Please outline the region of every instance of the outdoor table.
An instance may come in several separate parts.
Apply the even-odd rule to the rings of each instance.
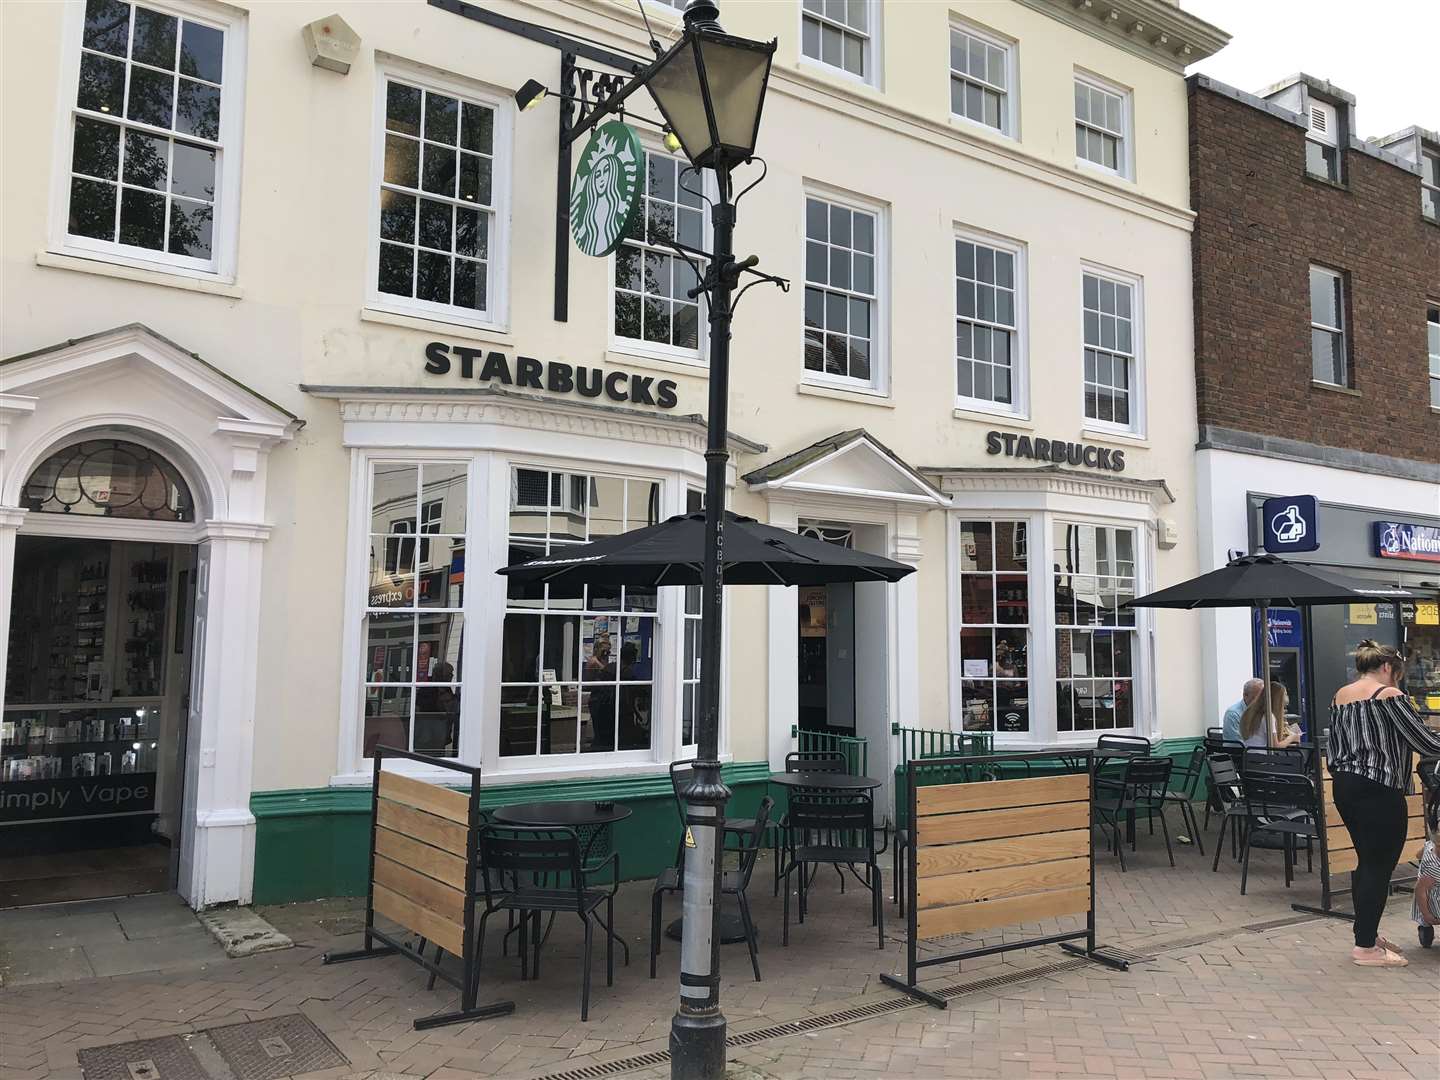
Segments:
[[[840,773],[808,772],[785,772],[771,774],[771,782],[787,787],[819,790],[856,792],[873,790],[883,784],[883,780]]]

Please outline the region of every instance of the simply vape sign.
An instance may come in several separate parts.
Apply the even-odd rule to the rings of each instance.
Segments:
[[[437,342],[426,344],[424,371],[431,375],[444,375],[458,371],[459,378],[560,394],[576,393],[583,398],[606,398],[611,401],[653,406],[660,409],[674,409],[678,403],[675,381],[618,370],[607,371],[597,366],[573,365],[556,361],[544,362],[531,357],[518,356],[512,361],[505,353]]]
[[[1275,554],[1316,551],[1320,546],[1317,501],[1313,494],[1265,499],[1262,505],[1263,545],[1265,552]]]
[[[1375,551],[1377,557],[1440,563],[1440,527],[1389,521],[1377,521],[1373,523]]]

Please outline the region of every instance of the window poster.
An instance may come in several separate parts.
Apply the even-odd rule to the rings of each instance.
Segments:
[[[1378,625],[1376,605],[1372,604],[1348,604],[1348,622],[1352,625]]]

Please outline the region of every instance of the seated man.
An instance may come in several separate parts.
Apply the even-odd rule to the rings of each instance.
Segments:
[[[1244,709],[1259,696],[1264,687],[1263,680],[1252,678],[1245,682],[1242,688],[1242,698],[1227,709],[1223,716],[1223,739],[1228,742],[1243,742],[1239,727]]]

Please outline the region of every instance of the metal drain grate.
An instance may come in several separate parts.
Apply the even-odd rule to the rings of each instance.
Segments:
[[[670,1061],[669,1051],[659,1051],[605,1063],[580,1067],[560,1072],[544,1074],[544,1080],[594,1080],[642,1068],[657,1066]]]
[[[908,998],[900,997],[819,1015],[738,1034],[727,1039],[727,1047],[744,1046],[780,1037],[848,1023],[914,1007],[918,1003]]]
[[[181,1036],[164,1037],[81,1049],[76,1054],[85,1080],[208,1080],[208,1073]]]
[[[1003,987],[1089,965],[1090,961],[1076,958],[1030,968],[1015,970],[1007,973],[969,982],[952,984],[932,991],[940,996],[950,999],[972,993]]]
[[[1246,924],[1244,930],[1250,932],[1261,932],[1288,927],[1318,920],[1319,916],[1309,915],[1296,915],[1268,921]]]
[[[298,1013],[284,1016],[209,1029],[205,1032],[238,1080],[277,1080],[305,1073],[349,1065],[349,1061],[309,1019]]]

